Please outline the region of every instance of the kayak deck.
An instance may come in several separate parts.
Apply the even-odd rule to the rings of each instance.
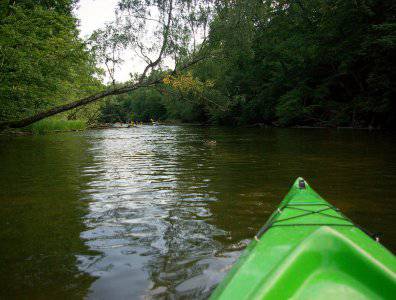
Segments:
[[[303,179],[298,178],[289,192],[278,208],[259,232],[224,279],[212,294],[211,299],[331,299],[392,299],[396,294],[396,260],[393,254],[372,239],[334,207],[320,197]]]

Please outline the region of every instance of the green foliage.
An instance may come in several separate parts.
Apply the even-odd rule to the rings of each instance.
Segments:
[[[276,115],[280,124],[283,125],[289,125],[295,123],[301,123],[301,119],[306,112],[306,108],[304,106],[301,93],[299,89],[294,89],[285,94],[281,96],[276,107]]]
[[[238,125],[256,123],[263,123],[284,125],[367,126],[392,127],[396,123],[395,85],[391,82],[396,82],[395,69],[395,43],[396,39],[395,4],[381,0],[367,2],[310,0],[300,1],[261,2],[241,0],[232,2],[226,1],[218,3],[216,16],[211,25],[209,48],[214,57],[193,67],[192,73],[196,81],[211,80],[215,84],[199,94],[173,95],[173,99],[186,108],[194,106],[205,114],[199,114],[199,118],[206,117],[207,122]],[[207,95],[217,95],[212,98]]]
[[[87,125],[83,120],[68,120],[57,118],[49,118],[42,120],[31,125],[25,129],[35,134],[43,134],[60,131],[71,131],[82,130],[86,129]]]
[[[61,14],[67,15],[71,15],[73,7],[78,0],[0,0],[0,16],[3,17],[13,13],[15,7],[19,7],[27,10],[34,9],[37,7],[41,7],[47,10],[51,10]]]
[[[133,93],[112,97],[104,102],[101,107],[101,121],[106,123],[123,122],[128,123],[132,121],[137,122],[149,122],[151,119],[156,120],[164,120],[166,117],[166,110],[163,101],[163,96],[156,90],[147,88],[145,89],[141,89]]]
[[[117,85],[114,72],[121,61],[121,53],[126,49],[133,50],[149,66],[143,77],[134,74],[131,81],[136,82],[141,78],[160,78],[166,71],[159,68],[162,59],[174,57],[177,66],[200,52],[210,57],[176,76],[167,76],[158,89],[148,88],[125,95],[114,96],[102,104],[94,104],[65,113],[63,117],[70,120],[83,120],[89,125],[99,119],[103,122],[120,122],[174,119],[183,121],[233,125],[261,123],[285,126],[302,125],[394,127],[396,123],[396,67],[396,5],[391,1],[380,0],[360,1],[340,0],[218,1],[212,6],[210,0],[190,1],[139,1],[121,0],[118,6],[117,21],[103,29],[96,31],[91,40],[91,50],[96,51],[96,57],[78,37],[76,22],[71,13],[75,0],[53,0],[1,1],[0,38],[0,121],[29,116],[47,108],[80,98],[97,90],[100,86],[95,65],[95,58],[105,64],[113,85]],[[200,47],[194,37],[196,32],[206,32],[209,25],[209,36]],[[155,16],[150,14],[153,10],[161,12]]]
[[[76,21],[70,12],[73,1],[21,1],[20,6],[18,1],[8,6],[8,12],[0,21],[0,121],[16,119],[32,115],[42,110],[86,95],[98,89],[100,82],[94,76],[97,70],[91,54],[87,50],[84,43],[78,37],[78,32],[76,26]]]
[[[133,112],[133,116],[131,115],[130,121],[141,122],[148,122],[152,119],[153,120],[163,120],[166,116],[166,111],[163,103],[161,94],[157,91],[152,89],[144,89],[138,91],[130,96],[126,102],[124,102],[124,106],[127,111]]]

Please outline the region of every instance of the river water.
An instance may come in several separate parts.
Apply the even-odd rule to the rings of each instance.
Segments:
[[[250,240],[276,207],[296,177],[302,176],[327,200],[340,208],[357,223],[373,232],[382,232],[382,243],[392,251],[396,251],[396,140],[391,134],[364,131],[305,129],[239,129],[191,126],[142,126],[137,128],[114,129],[36,136],[0,136],[0,298],[21,298],[157,299],[206,298],[236,260]]]

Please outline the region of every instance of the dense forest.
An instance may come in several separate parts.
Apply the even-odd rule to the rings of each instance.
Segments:
[[[76,99],[97,90],[102,84],[95,74],[101,74],[101,70],[97,67],[93,53],[89,51],[84,41],[78,37],[77,21],[72,12],[75,4],[74,0],[25,0],[23,1],[1,1],[0,14],[0,69],[0,121],[6,121],[26,117],[69,100]],[[76,111],[69,112],[60,118],[72,120],[76,119],[87,120],[92,118],[92,113],[96,117],[95,108],[86,107]]]
[[[119,122],[160,120],[229,125],[243,125],[264,124],[272,126],[343,126],[381,128],[394,128],[396,124],[396,5],[395,1],[377,0],[290,0],[283,1],[226,0],[211,2],[212,16],[208,25],[208,36],[199,48],[206,58],[175,74],[163,66],[147,77],[160,77],[156,84],[136,90],[108,97],[99,102],[63,113],[62,117],[68,119],[83,119],[91,122]],[[72,14],[74,1],[32,1],[14,2],[1,8],[0,35],[0,120],[4,121],[23,117],[60,103],[89,94],[103,86],[100,75],[104,72],[97,67],[98,54],[78,37],[77,21]]]

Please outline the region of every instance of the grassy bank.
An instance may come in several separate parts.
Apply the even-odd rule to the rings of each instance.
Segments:
[[[44,134],[54,132],[68,131],[72,131],[83,130],[87,128],[86,122],[82,120],[68,120],[56,118],[48,118],[50,119],[45,119],[31,125],[26,128],[26,130],[35,134]]]

